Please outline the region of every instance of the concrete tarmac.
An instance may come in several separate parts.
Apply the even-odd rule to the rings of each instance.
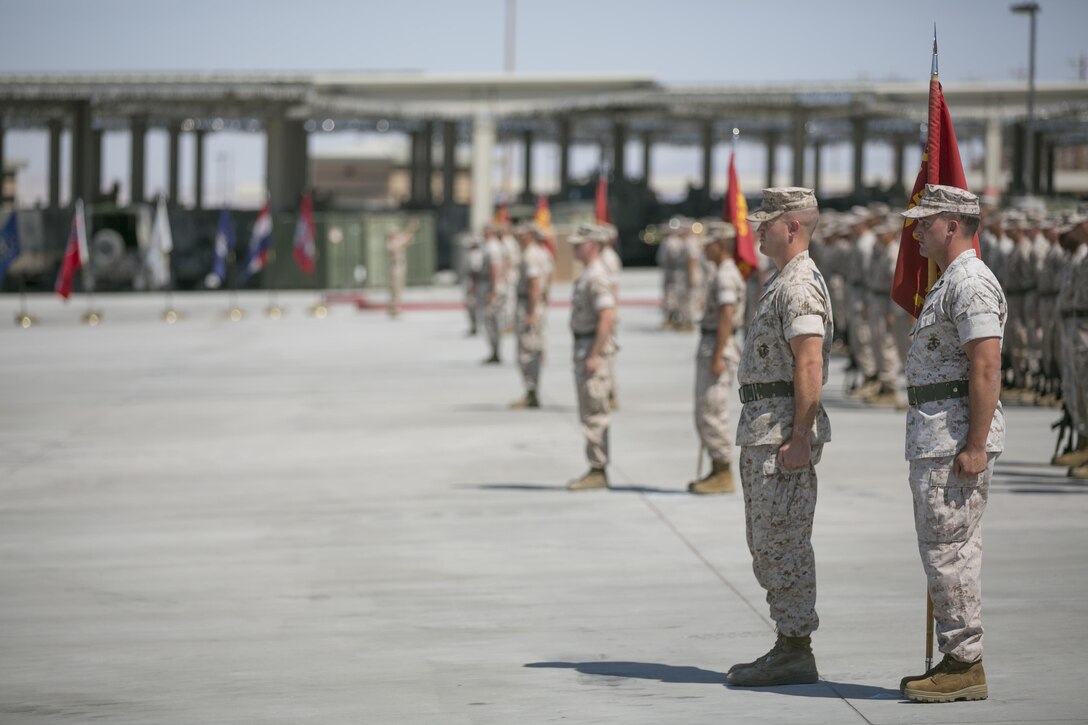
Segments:
[[[923,669],[925,597],[903,457],[904,413],[861,406],[844,398],[843,359],[835,358],[825,396],[834,432],[821,464],[815,534],[821,625],[813,640],[822,680],[816,685],[745,690],[724,687],[725,670],[766,652],[775,637],[746,549],[741,496],[687,496],[699,449],[692,424],[695,336],[659,331],[659,311],[643,305],[621,308],[617,372],[621,409],[612,419],[613,491],[568,493],[564,483],[585,470],[571,369],[566,309],[552,309],[539,411],[510,411],[521,390],[510,337],[502,366],[483,366],[486,343],[465,335],[466,315],[454,310],[410,311],[394,322],[380,312],[336,305],[325,320],[305,315],[313,294],[280,294],[284,319],[264,318],[265,294],[242,294],[246,320],[224,320],[225,294],[176,294],[183,320],[162,323],[162,295],[102,295],[95,299],[105,318],[95,329],[81,325],[84,299],[29,298],[40,324],[26,331],[12,325],[19,297],[0,297],[0,722],[5,723],[835,723],[1088,723],[1088,690],[1082,681],[1088,643],[1088,485],[1050,466],[1056,410],[1008,405],[1008,448],[998,461],[985,524],[984,609],[988,701],[920,706],[900,700],[898,678]],[[622,295],[643,299],[657,294],[657,273],[636,269],[624,275]],[[456,289],[408,289],[408,301],[456,300]]]

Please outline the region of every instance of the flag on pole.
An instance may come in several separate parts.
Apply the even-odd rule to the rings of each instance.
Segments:
[[[227,263],[229,255],[235,249],[236,241],[231,211],[225,207],[221,211],[215,238],[215,260],[213,270],[213,277],[219,280],[216,286],[224,285],[227,280]]]
[[[950,114],[944,98],[937,71],[937,44],[934,36],[933,62],[929,88],[928,135],[919,173],[907,204],[908,209],[918,205],[927,183],[945,185],[968,190],[961,162],[956,138]],[[913,237],[916,220],[905,217],[891,293],[891,299],[917,319],[926,296],[941,274],[937,265],[921,255],[919,244]],[[980,249],[977,233],[972,243],[977,253]]]
[[[165,199],[161,195],[158,201],[146,259],[147,266],[150,273],[152,287],[158,289],[168,288],[171,280],[170,257],[173,248],[172,235]]]
[[[608,190],[607,173],[603,168],[598,177],[595,196],[595,220],[599,223],[611,223],[608,202]]]
[[[89,261],[89,256],[83,203],[81,199],[76,199],[71,228],[61,269],[55,285],[55,292],[67,301],[74,287],[75,273]]]
[[[302,272],[309,275],[314,273],[316,256],[315,227],[313,213],[312,195],[306,192],[302,197],[295,231],[292,256]]]
[[[270,204],[267,200],[258,215],[251,234],[249,249],[244,272],[247,277],[262,270],[266,264],[272,241],[272,222],[270,210]]]
[[[747,219],[748,207],[735,170],[735,150],[731,153],[728,171],[727,188],[723,208],[723,220],[734,225],[736,232],[735,259],[738,269],[746,280],[757,269],[758,263],[752,231]]]
[[[15,211],[11,211],[6,222],[0,229],[0,284],[1,286],[8,270],[11,265],[21,252],[21,247],[18,233],[17,220]]]
[[[551,219],[550,207],[546,196],[540,195],[537,200],[534,218],[535,224],[545,232],[545,238],[543,241],[543,245],[554,258],[556,254],[554,235]]]

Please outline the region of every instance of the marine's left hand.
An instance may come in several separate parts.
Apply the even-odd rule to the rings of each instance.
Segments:
[[[812,452],[810,432],[806,430],[802,434],[792,435],[778,450],[778,460],[781,468],[787,471],[796,471],[810,465]]]
[[[964,448],[956,456],[954,460],[953,473],[959,478],[968,478],[977,476],[986,470],[988,463],[985,449],[976,450],[968,448]]]

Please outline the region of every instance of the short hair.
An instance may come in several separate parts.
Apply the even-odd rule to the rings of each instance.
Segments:
[[[967,238],[973,238],[979,228],[981,220],[980,216],[951,212],[942,212],[941,215],[950,220],[955,220],[963,229]]]
[[[786,212],[787,216],[786,222],[797,220],[806,231],[810,238],[813,236],[819,220],[819,212],[817,207]]]

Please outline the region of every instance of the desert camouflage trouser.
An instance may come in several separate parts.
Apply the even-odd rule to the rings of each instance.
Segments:
[[[741,447],[740,466],[744,498],[747,539],[757,581],[765,591],[770,613],[780,634],[791,637],[806,637],[818,628],[819,620],[815,609],[816,593],[815,564],[811,538],[817,494],[817,479],[815,467],[822,453],[822,446],[814,446],[811,465],[797,471],[781,471],[776,461],[779,445],[762,445]]]
[[[1088,378],[1079,377],[1088,373],[1088,318],[1063,318],[1061,322],[1061,331],[1062,391],[1064,404],[1069,411],[1076,431],[1082,435],[1088,436]]]
[[[608,462],[608,446],[609,404],[608,395],[612,385],[611,378],[613,347],[610,342],[600,357],[598,367],[592,375],[587,373],[584,363],[593,344],[593,338],[575,339],[573,347],[574,374],[578,399],[579,417],[585,439],[585,449],[587,460],[592,468],[604,468]]]
[[[730,464],[732,460],[733,439],[729,432],[729,415],[728,404],[739,359],[730,353],[729,347],[737,345],[733,339],[727,346],[724,372],[716,379],[711,373],[710,368],[716,344],[716,336],[703,334],[700,338],[696,356],[695,407],[695,426],[701,442],[713,460]]]
[[[542,302],[538,304],[537,321],[531,326],[527,324],[528,312],[528,304],[526,300],[519,300],[518,304],[516,329],[517,341],[517,355],[518,363],[524,382],[526,390],[535,392],[538,388],[540,375],[546,344],[546,305]]]
[[[848,330],[850,351],[860,371],[865,379],[871,379],[876,377],[878,372],[876,358],[873,352],[872,330],[870,326],[868,315],[868,291],[858,286],[852,286],[848,292]]]
[[[497,355],[499,351],[501,338],[505,317],[505,293],[497,293],[493,301],[488,304],[486,295],[483,295],[482,304],[482,316],[488,343],[492,352]]]
[[[867,312],[872,343],[873,356],[877,367],[879,380],[886,389],[893,390],[897,389],[901,366],[901,362],[894,327],[888,324],[888,317],[894,304],[886,294],[869,293]]]
[[[987,503],[989,486],[997,453],[989,453],[987,468],[981,475],[959,480],[952,472],[953,456],[910,460],[910,486],[913,494],[915,521],[919,549],[933,606],[939,650],[963,662],[973,662],[982,658],[983,638],[980,577],[982,560],[982,540],[981,519]]]

